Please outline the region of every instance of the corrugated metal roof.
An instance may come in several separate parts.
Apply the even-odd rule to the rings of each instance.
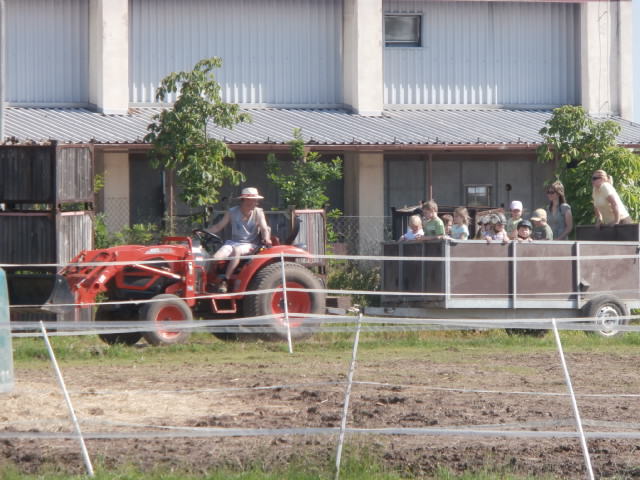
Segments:
[[[270,109],[246,109],[252,117],[252,123],[238,125],[232,130],[210,125],[209,134],[230,144],[284,144],[291,140],[294,128],[301,128],[306,143],[320,145],[389,145],[510,145],[539,144],[542,140],[538,132],[551,116],[551,111],[491,109],[461,110],[389,110],[379,117],[360,116],[344,110]],[[126,115],[106,115],[86,109],[68,108],[26,108],[12,107],[6,109],[5,126],[6,135],[18,143],[46,143],[53,140],[63,143],[133,144],[142,143],[153,115],[159,112],[161,108],[139,108]],[[636,146],[640,145],[640,124],[613,117],[623,127],[618,139],[620,144]]]

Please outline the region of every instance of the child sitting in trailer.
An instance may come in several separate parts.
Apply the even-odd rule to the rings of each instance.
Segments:
[[[453,224],[451,227],[450,235],[452,239],[457,240],[467,240],[469,237],[469,228],[468,230],[469,217],[467,208],[463,207],[459,207],[454,210],[453,217]]]
[[[476,232],[473,240],[482,240],[485,238],[485,234],[490,231],[489,215],[484,215],[479,217],[477,224]]]
[[[424,237],[424,230],[423,230],[421,217],[418,215],[413,215],[409,217],[408,224],[408,228],[406,233],[400,237],[399,242],[410,240],[415,240]]]
[[[506,225],[506,232],[510,239],[515,239],[517,235],[517,227],[519,223],[523,220],[522,215],[523,210],[523,206],[522,202],[518,200],[513,200],[510,205],[510,209],[511,215]]]
[[[532,235],[534,240],[553,240],[553,233],[551,228],[547,222],[547,216],[546,209],[536,209],[530,219],[533,224],[533,228]]]
[[[519,243],[529,243],[533,241],[531,237],[532,230],[533,228],[531,222],[527,220],[522,220],[517,224],[516,234],[516,238],[513,240]]]
[[[438,212],[438,206],[436,202],[431,200],[424,204],[423,209],[423,214],[426,220],[423,226],[425,234],[423,238],[427,240],[440,239],[445,236],[444,224],[437,214]]]
[[[506,220],[501,213],[494,213],[490,215],[490,230],[485,232],[485,239],[487,243],[498,242],[506,242],[509,240],[506,232],[504,228],[505,226]]]

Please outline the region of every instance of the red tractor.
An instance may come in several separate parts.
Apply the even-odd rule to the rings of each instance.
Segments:
[[[220,338],[231,339],[249,335],[269,340],[287,338],[282,273],[283,265],[287,288],[309,290],[286,292],[290,328],[293,339],[309,335],[309,331],[301,327],[313,324],[313,318],[296,314],[322,314],[325,310],[325,296],[322,281],[310,270],[297,261],[304,259],[311,262],[309,253],[301,248],[287,244],[279,246],[276,238],[272,247],[259,249],[253,258],[242,261],[230,279],[228,294],[217,293],[220,274],[226,268],[226,261],[210,260],[213,254],[223,243],[221,238],[204,230],[194,230],[195,242],[189,237],[166,237],[162,245],[148,246],[130,245],[80,252],[60,273],[46,309],[60,311],[56,304],[75,304],[82,308],[92,308],[99,298],[105,303],[97,306],[95,321],[126,321],[141,320],[149,323],[149,329],[143,332],[109,333],[101,334],[100,338],[108,344],[135,344],[143,337],[152,345],[168,344],[184,342],[190,335],[190,330],[163,327],[163,322],[190,321],[195,317],[205,319],[274,315],[259,326],[262,333],[247,333],[250,329],[213,333]],[[247,294],[258,290],[276,290],[268,293]]]

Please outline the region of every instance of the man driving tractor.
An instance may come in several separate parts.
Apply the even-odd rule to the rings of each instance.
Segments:
[[[221,231],[231,222],[231,240],[227,240],[224,244],[214,255],[214,260],[229,259],[224,277],[218,285],[218,291],[225,294],[228,289],[228,280],[240,262],[240,257],[254,252],[259,246],[259,238],[262,237],[262,242],[266,247],[271,247],[270,229],[267,224],[263,209],[257,206],[259,200],[263,199],[256,188],[252,187],[243,188],[241,195],[237,197],[240,201],[240,205],[230,208],[219,222],[206,230],[211,233],[216,234]]]

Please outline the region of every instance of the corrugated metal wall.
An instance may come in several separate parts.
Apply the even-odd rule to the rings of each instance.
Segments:
[[[49,212],[25,213],[1,212],[0,217],[0,262],[20,265],[42,263],[56,263],[56,240],[54,234],[54,226],[52,220],[52,216]]]
[[[53,148],[46,146],[1,146],[0,151],[0,202],[15,203],[55,203],[55,197],[54,182],[53,178],[55,161]]]
[[[8,102],[14,104],[26,103],[31,105],[46,104],[84,104],[88,103],[89,59],[89,0],[7,0],[6,5],[6,50],[7,84],[6,97]]]
[[[386,47],[384,53],[384,86],[385,104],[498,105],[544,106],[579,103],[579,5],[554,3],[464,2],[434,2],[399,0],[387,0],[384,4],[385,13],[422,13],[422,47]]]
[[[553,167],[550,163],[541,165],[537,163],[534,154],[512,152],[510,153],[436,153],[432,155],[431,180],[433,199],[441,206],[455,207],[465,204],[465,185],[487,185],[491,187],[491,207],[508,207],[511,201],[516,199],[523,202],[526,218],[535,208],[545,208],[547,200],[543,186],[546,180],[553,177]],[[418,204],[422,200],[428,200],[429,170],[427,156],[386,154],[385,159],[385,214],[389,213],[392,206],[397,209]]]
[[[222,87],[224,101],[247,104],[292,105],[334,105],[342,102],[342,0],[185,0],[178,2],[171,0],[132,0],[130,4],[130,100],[134,103],[154,102],[155,89],[162,78],[173,71],[190,70],[197,61],[203,58],[218,56],[223,59],[223,67],[216,76]]]
[[[56,204],[68,202],[93,202],[93,165],[90,147],[61,146],[56,148],[48,146],[5,146],[0,147],[0,203],[41,203]]]
[[[92,202],[94,199],[93,184],[93,165],[91,152],[88,147],[73,147],[65,146],[57,148],[56,174],[57,194],[57,202]]]
[[[92,248],[93,242],[93,225],[92,214],[86,211],[68,212],[43,211],[39,212],[0,212],[0,263],[21,265],[32,264],[63,264],[67,262],[83,250]]]
[[[57,238],[57,263],[64,264],[68,262],[83,250],[93,249],[93,221],[91,213],[86,211],[79,211],[77,212],[61,212],[56,216]]]

